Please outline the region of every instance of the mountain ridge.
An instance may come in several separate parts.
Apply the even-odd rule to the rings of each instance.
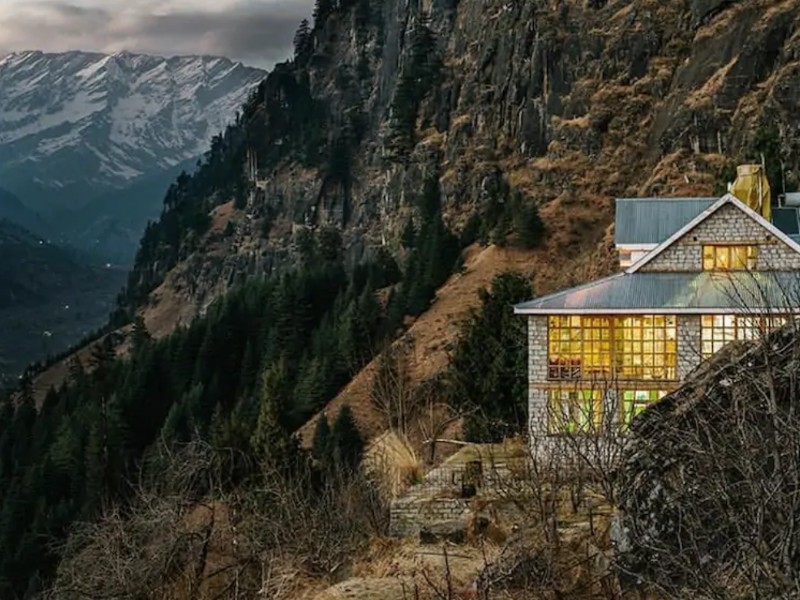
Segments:
[[[236,116],[237,109],[267,72],[222,57],[190,56],[161,57],[123,51],[112,54],[77,51],[62,53],[26,51],[12,53],[0,58],[0,184],[45,218],[63,224],[62,216],[144,181],[166,173],[173,180],[175,167],[199,159],[208,148],[211,138]],[[149,218],[158,217],[161,197],[152,191],[141,199],[150,206]],[[114,216],[117,208],[112,201],[105,201],[96,218]],[[133,237],[140,235],[146,223],[122,224],[136,230]],[[60,231],[56,230],[70,243],[75,231]],[[133,243],[127,242],[128,254],[132,254]]]

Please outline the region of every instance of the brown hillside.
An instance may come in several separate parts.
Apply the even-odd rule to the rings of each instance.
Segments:
[[[463,272],[453,275],[438,292],[429,310],[422,314],[394,344],[394,348],[402,348],[407,352],[410,375],[413,383],[418,385],[442,372],[448,366],[448,354],[459,334],[459,326],[468,312],[479,303],[477,290],[488,288],[494,276],[505,271],[518,272],[531,277],[535,290],[547,293],[566,285],[582,273],[604,274],[610,271],[610,264],[605,260],[599,261],[585,256],[565,261],[557,261],[558,250],[549,243],[543,250],[527,251],[509,248],[470,246],[465,252],[465,268]],[[342,405],[349,404],[363,433],[369,438],[387,429],[382,417],[370,400],[377,361],[372,361],[361,371],[352,380],[324,410],[330,420],[334,417]],[[309,445],[319,414],[299,431],[303,445]]]

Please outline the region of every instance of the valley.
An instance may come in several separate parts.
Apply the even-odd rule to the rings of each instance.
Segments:
[[[85,257],[58,247],[8,221],[0,220],[0,388],[13,384],[27,365],[61,353],[106,324],[117,294],[125,280],[126,272],[124,268],[93,264]]]

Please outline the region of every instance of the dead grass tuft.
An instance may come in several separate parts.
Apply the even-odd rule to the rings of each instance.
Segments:
[[[398,496],[410,486],[422,480],[424,468],[420,460],[407,438],[399,432],[393,431],[387,431],[372,441],[369,445],[365,453],[363,464],[366,473],[376,481],[386,497],[393,498]]]

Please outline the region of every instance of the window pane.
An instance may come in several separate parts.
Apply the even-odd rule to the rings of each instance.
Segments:
[[[602,424],[602,395],[599,390],[582,390],[577,392],[561,390],[550,390],[548,405],[548,433],[553,434],[575,433],[584,434],[589,434],[597,432]]]
[[[758,247],[753,245],[704,245],[702,253],[703,270],[742,270],[755,268],[758,251]]]

